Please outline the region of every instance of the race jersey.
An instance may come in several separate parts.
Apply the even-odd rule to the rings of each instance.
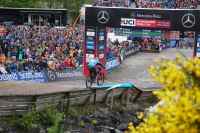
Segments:
[[[97,59],[90,59],[88,65],[89,68],[94,68],[99,62],[99,60]]]

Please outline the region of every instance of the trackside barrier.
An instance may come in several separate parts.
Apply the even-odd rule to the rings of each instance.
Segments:
[[[107,91],[104,89],[90,89],[88,90],[77,90],[47,94],[42,94],[44,93],[38,94],[22,95],[4,96],[0,96],[0,117],[5,116],[21,115],[35,109],[39,111],[44,109],[48,106],[53,106],[57,105],[58,109],[63,112],[65,111],[69,111],[73,106],[89,105],[99,103],[104,103],[110,106],[117,103],[117,105],[119,100],[121,101],[118,103],[127,104],[127,100],[131,103],[135,103],[138,101],[136,100],[141,100],[146,101],[145,97],[146,99],[147,97],[152,95],[152,92],[142,92],[142,94],[135,89],[132,90],[131,94],[126,92],[128,91],[126,90],[118,89],[114,91]],[[111,104],[111,100],[112,98],[112,102]]]
[[[82,72],[80,68],[75,69],[73,68],[67,68],[66,70],[62,71],[48,71],[36,72],[32,71],[28,72],[20,72],[9,74],[1,74],[0,77],[0,81],[19,81],[23,80],[26,81],[43,82],[57,81],[62,80],[73,79],[71,78],[77,79],[81,77],[82,77]]]
[[[20,81],[24,80],[25,81],[42,82],[48,82],[57,81],[73,79],[75,80],[78,79],[83,78],[82,70],[80,66],[79,68],[68,68],[63,71],[53,71],[51,70],[39,72],[32,71],[28,72],[18,72],[10,74],[1,74],[0,77],[0,82],[3,81]],[[106,64],[106,68],[107,70],[111,70],[115,68],[121,64],[117,58],[112,58],[108,60]]]
[[[58,81],[72,79],[78,79],[83,77],[82,70],[81,66],[77,68],[67,68],[63,71],[47,71],[37,72],[33,71],[25,72],[18,72],[10,74],[1,74],[0,77],[0,82],[3,81],[19,81],[21,80],[39,82],[45,82]],[[120,57],[121,61],[122,61],[129,56],[139,51],[139,49],[135,47],[132,46],[127,48],[122,48],[120,53]],[[106,65],[106,70],[109,70],[107,71],[112,72],[113,69],[119,66],[120,66],[120,62],[119,58],[115,57],[111,57],[113,58],[108,59]]]
[[[109,59],[108,60],[106,64],[106,70],[111,71],[115,68],[119,66],[120,64],[120,62],[118,58],[114,57]]]
[[[139,47],[131,46],[127,48],[126,47],[125,57],[127,57],[139,51]]]
[[[74,79],[78,79],[84,76],[82,74],[81,68],[68,68],[63,71],[48,71],[47,73],[47,77],[49,82],[52,81],[58,81],[65,80]]]
[[[17,81],[23,80],[27,80],[28,82],[28,80],[32,81],[41,82],[47,82],[47,78],[45,72],[35,72],[31,71],[29,72],[20,72],[9,74],[1,74],[0,77],[0,81],[10,81],[19,80]]]
[[[78,79],[83,77],[82,71],[81,67],[77,67],[79,68],[68,68],[63,71],[47,71],[37,72],[33,71],[25,72],[18,72],[10,74],[1,74],[0,77],[0,82],[3,81],[18,81],[23,80],[27,81],[40,82],[47,82],[64,80],[73,79]],[[121,65],[120,64],[119,58],[115,57],[113,57],[109,59],[108,60],[106,64],[106,70],[108,70],[110,72],[115,68]],[[138,51],[137,49],[133,47],[129,47],[129,48],[121,50],[122,52],[120,53],[121,61],[122,61],[130,55]]]

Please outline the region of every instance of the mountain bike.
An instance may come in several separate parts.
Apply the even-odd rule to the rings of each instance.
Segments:
[[[86,83],[85,81],[86,87],[87,88],[91,88],[94,83],[96,83],[98,85],[102,85],[104,83],[105,79],[105,72],[106,72],[104,68],[100,67],[97,67],[96,70],[97,74],[96,75],[93,73],[91,73],[91,75],[86,77]]]

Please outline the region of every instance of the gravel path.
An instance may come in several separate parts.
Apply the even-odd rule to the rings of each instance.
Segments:
[[[126,59],[120,67],[120,69],[115,70],[112,74],[108,76],[108,80],[111,82],[131,82],[135,84],[139,88],[150,88],[159,87],[159,85],[153,81],[153,80],[149,74],[148,73],[148,68],[155,63],[156,60],[164,58],[169,59],[175,59],[177,54],[180,53],[187,57],[192,57],[192,52],[194,52],[190,49],[176,49],[172,48],[174,49],[169,49],[165,50],[160,53],[139,53],[134,56],[133,56],[130,58]]]

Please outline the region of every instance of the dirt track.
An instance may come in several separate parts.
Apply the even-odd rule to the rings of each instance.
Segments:
[[[134,83],[140,88],[146,88],[157,87],[158,85],[158,84],[154,82],[148,73],[148,68],[155,63],[156,60],[164,58],[169,59],[175,59],[177,54],[180,53],[188,57],[192,57],[192,52],[194,52],[190,49],[178,49],[172,48],[174,49],[169,49],[165,50],[160,53],[139,53],[127,59],[122,63],[124,64],[120,66],[120,69],[115,70],[112,74],[108,76],[108,80],[113,82],[114,81],[119,82],[119,81],[123,82],[127,82],[128,81]]]
[[[177,53],[180,52],[186,56],[188,57],[192,57],[192,54],[193,50],[189,49],[183,49],[179,50],[175,49],[167,49],[160,53],[137,53],[137,54],[126,59],[120,67],[112,72],[107,78],[107,82],[130,82],[135,83],[137,87],[142,88],[148,88],[157,87],[158,85],[157,83],[153,82],[147,71],[148,67],[153,64],[155,60],[162,58],[174,59],[175,58]],[[64,81],[41,84],[43,83],[18,82],[1,82],[0,85],[0,95],[19,95],[42,94],[47,93],[64,92],[74,90],[80,90],[85,89],[85,87],[84,80],[77,80],[73,81]]]

